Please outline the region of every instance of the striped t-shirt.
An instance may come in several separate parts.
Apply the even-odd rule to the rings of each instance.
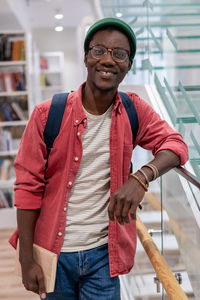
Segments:
[[[109,142],[111,119],[113,104],[103,115],[92,115],[85,110],[87,117],[87,125],[82,135],[83,154],[78,172],[68,201],[67,218],[65,233],[63,244],[61,251],[64,252],[71,252],[91,249],[104,244],[108,242],[108,210],[107,212],[110,194],[110,159]]]

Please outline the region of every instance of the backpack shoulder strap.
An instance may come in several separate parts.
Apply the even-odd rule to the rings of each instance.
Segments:
[[[131,128],[132,130],[133,144],[134,144],[137,134],[139,128],[139,124],[136,110],[134,105],[130,98],[127,94],[123,92],[119,92],[120,97],[129,119]]]
[[[55,139],[58,136],[63,116],[69,93],[60,93],[54,95],[52,101],[49,112],[48,117],[45,128],[43,133],[44,139],[45,145],[46,143],[47,155],[47,161]]]

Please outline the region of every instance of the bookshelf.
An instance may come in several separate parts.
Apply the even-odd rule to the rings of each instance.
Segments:
[[[21,31],[0,31],[0,227],[3,227],[6,214],[7,218],[14,216],[13,193],[13,187],[15,179],[15,174],[13,165],[18,149],[23,132],[27,123],[30,111],[31,92],[30,91],[30,81],[28,57],[29,52],[28,49],[28,41],[27,34]]]
[[[45,52],[40,54],[40,76],[41,86],[42,100],[44,100],[52,97],[52,95],[56,93],[63,92],[64,90],[64,53],[62,52]]]

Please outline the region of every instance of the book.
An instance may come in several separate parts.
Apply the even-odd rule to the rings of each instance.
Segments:
[[[24,61],[26,59],[25,52],[25,43],[23,39],[21,42],[21,43],[20,47],[21,45],[20,53],[20,59]]]
[[[3,37],[4,36],[0,35],[0,61],[3,61],[4,55],[3,42]]]
[[[45,87],[46,85],[45,78],[45,74],[42,74],[41,72],[40,77],[41,87]]]
[[[12,117],[10,113],[6,107],[4,103],[1,104],[1,109],[4,113],[8,121],[13,121]]]
[[[48,68],[48,64],[46,58],[42,57],[40,57],[40,69],[43,70],[47,70]]]
[[[14,75],[15,84],[16,86],[16,90],[20,91],[24,91],[25,89],[25,78],[23,73],[21,72],[15,72]]]
[[[0,208],[5,208],[9,207],[8,203],[4,194],[0,189]]]
[[[0,151],[8,151],[12,150],[12,139],[11,132],[8,130],[4,130],[0,129]]]
[[[17,102],[12,102],[11,105],[16,114],[20,120],[25,120],[26,118],[26,117],[23,111],[20,106]]]
[[[6,90],[5,80],[4,77],[4,73],[0,73],[1,87],[1,91],[5,92]]]
[[[55,282],[57,265],[57,254],[54,253],[50,251],[35,244],[33,244],[33,255],[35,262],[41,266],[44,275],[45,291],[45,292],[49,293],[54,291]],[[21,265],[19,261],[19,243],[18,241],[16,254],[15,269],[15,274],[21,277],[22,276]]]
[[[12,56],[12,48],[13,42],[10,40],[8,38],[5,44],[4,51],[4,60],[9,61],[11,60]]]
[[[12,42],[12,52],[11,59],[14,61],[25,60],[25,44],[24,40],[16,40]]]
[[[14,121],[19,120],[20,120],[20,119],[12,107],[10,103],[6,102],[4,102],[4,106],[7,110]]]
[[[1,165],[0,172],[0,180],[8,180],[9,178],[9,169],[11,165],[11,161],[7,159],[6,160],[5,159]]]
[[[9,92],[13,91],[12,82],[12,73],[9,72],[5,72],[2,74],[4,78],[6,91]]]

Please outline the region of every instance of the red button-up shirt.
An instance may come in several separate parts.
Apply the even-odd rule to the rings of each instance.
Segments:
[[[49,110],[51,104],[51,100],[47,100],[36,106],[31,116],[22,138],[15,164],[16,177],[15,188],[15,206],[20,209],[40,209],[40,213],[36,225],[34,239],[35,243],[59,255],[63,241],[65,230],[68,199],[75,180],[82,156],[82,148],[81,137],[87,123],[87,118],[82,107],[82,85],[77,91],[69,94],[59,134],[55,141],[48,160],[48,167],[45,181],[44,177],[46,158],[46,146],[43,139],[43,133],[47,119]],[[178,154],[183,165],[188,158],[188,152],[186,144],[183,141],[181,135],[173,130],[165,121],[161,120],[158,114],[145,102],[137,95],[133,93],[128,93],[134,104],[137,112],[139,123],[139,130],[136,138],[135,145],[132,145],[132,134],[129,120],[118,93],[117,94],[112,114],[110,133],[110,197],[129,177],[130,163],[133,149],[137,144],[146,149],[152,150],[153,156],[159,151],[165,149],[169,149]],[[110,272],[111,276],[128,273],[134,264],[134,258],[136,247],[136,225],[135,221],[131,220],[131,224],[120,225],[116,222],[109,222],[108,239]],[[18,235],[16,230],[10,239],[10,243],[15,247],[17,242]],[[77,161],[75,157],[81,158]]]

